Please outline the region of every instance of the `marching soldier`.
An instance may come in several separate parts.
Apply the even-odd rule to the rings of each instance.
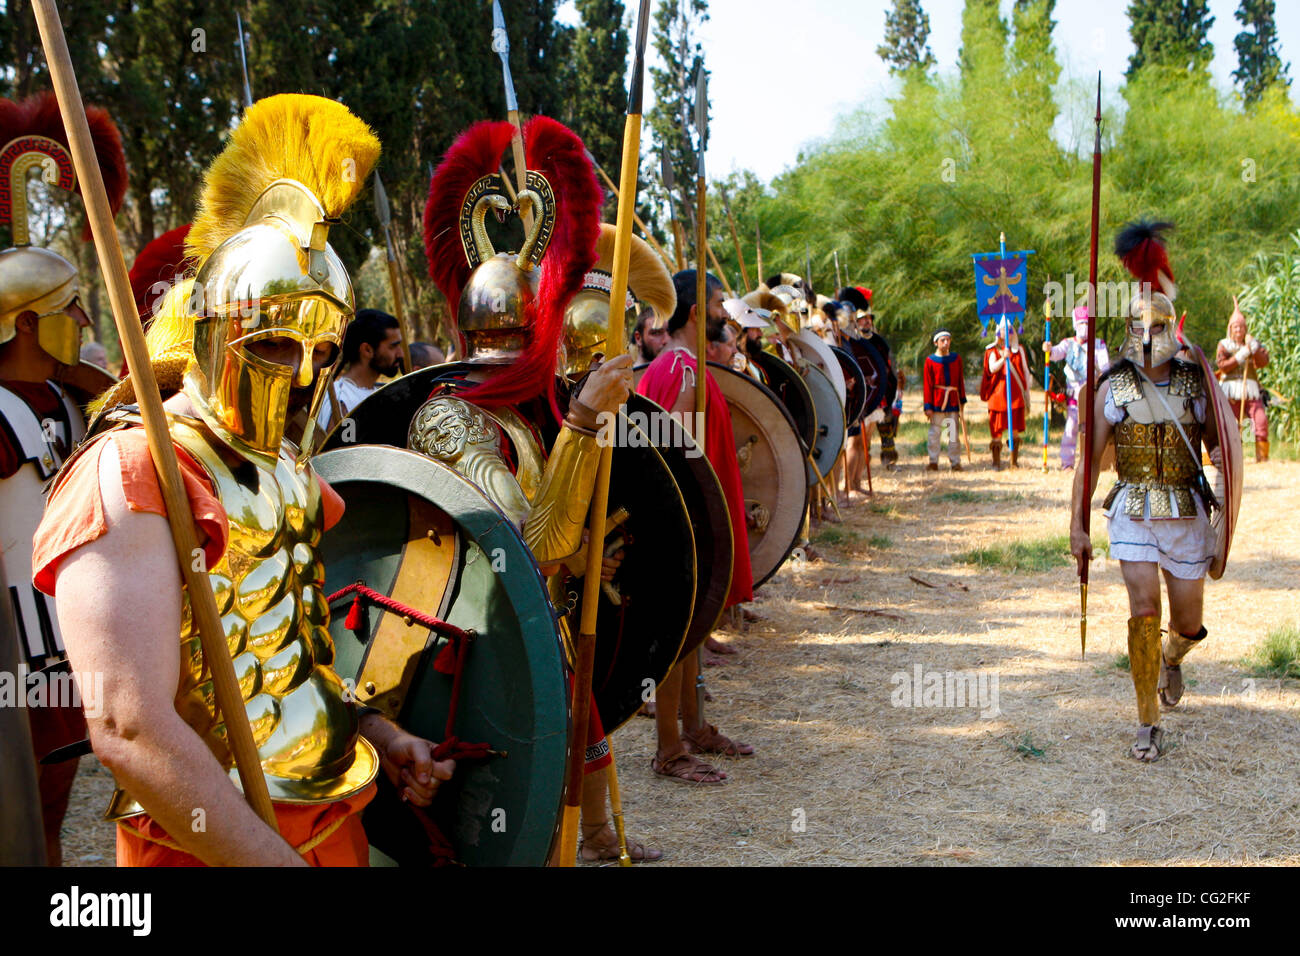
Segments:
[[[1238,421],[1250,417],[1255,438],[1256,462],[1266,462],[1269,455],[1268,418],[1263,392],[1258,379],[1257,370],[1269,364],[1269,353],[1255,338],[1247,333],[1247,324],[1234,295],[1234,310],[1228,323],[1225,336],[1218,344],[1216,351],[1217,374],[1222,390],[1229,400]]]
[[[497,254],[476,227],[476,247],[462,246],[459,229],[445,225],[463,217],[478,225],[489,204],[509,208],[502,189],[470,194],[472,186],[494,173],[512,135],[510,123],[480,122],[461,135],[433,176],[426,215],[426,249],[432,278],[457,312],[457,325],[465,341],[465,363],[452,368],[411,422],[410,447],[471,475],[519,526],[538,563],[555,583],[585,547],[585,526],[600,456],[596,438],[604,417],[614,414],[629,392],[632,356],[624,354],[602,361],[561,413],[555,396],[555,370],[564,363],[575,374],[604,354],[609,274],[600,272],[595,249],[607,248],[612,256],[612,229],[603,230],[598,218],[602,195],[580,139],[561,124],[540,115],[528,123],[523,133],[529,174],[549,183],[554,199],[531,194],[538,230],[545,221],[553,238],[542,248],[530,238],[519,254]],[[619,848],[606,811],[606,770],[612,760],[594,703],[588,728],[574,730],[587,736],[587,757],[582,795],[583,859],[617,859]],[[508,451],[485,463],[446,454],[448,421],[494,432],[493,446]],[[628,850],[633,861],[658,860],[663,854],[629,839]],[[645,300],[655,313],[671,310],[672,300],[647,294]],[[554,429],[559,418],[559,433],[548,453],[539,436]],[[618,553],[605,563],[604,577],[613,577]],[[499,477],[485,484],[488,471]]]
[[[1140,725],[1130,754],[1138,760],[1156,761],[1163,749],[1160,709],[1176,707],[1183,693],[1181,662],[1208,635],[1202,619],[1205,576],[1216,562],[1216,535],[1210,520],[1210,510],[1224,506],[1210,488],[1201,469],[1202,445],[1221,473],[1235,463],[1225,461],[1216,413],[1217,391],[1208,384],[1208,367],[1178,358],[1185,344],[1175,332],[1174,280],[1160,236],[1168,224],[1139,223],[1125,228],[1117,238],[1116,253],[1146,289],[1130,302],[1120,356],[1099,385],[1093,405],[1092,487],[1084,488],[1083,469],[1075,470],[1070,547],[1080,564],[1091,559],[1092,544],[1083,530],[1082,510],[1089,508],[1106,443],[1115,441],[1117,480],[1102,503],[1108,520],[1110,555],[1118,560],[1129,598],[1128,651]],[[1160,580],[1163,575],[1170,608],[1168,636],[1161,646]]]

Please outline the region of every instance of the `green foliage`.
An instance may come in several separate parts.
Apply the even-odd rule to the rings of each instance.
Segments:
[[[576,6],[581,19],[573,41],[573,92],[565,121],[573,128],[580,131],[586,146],[605,170],[618,170],[621,158],[624,114],[616,105],[626,103],[627,93],[624,78],[627,67],[629,40],[625,17],[625,4],[620,0],[577,0]]]
[[[1030,308],[1024,340],[1035,344],[1043,335],[1040,291],[1051,278],[1081,299],[1087,277],[1095,80],[1062,79],[1046,31],[1053,8],[1040,0],[1011,9],[1021,35],[1006,58],[980,36],[998,36],[997,22],[983,6],[984,22],[969,11],[964,39],[972,65],[966,74],[928,76],[917,70],[901,78],[898,94],[881,110],[860,110],[841,119],[832,135],[803,152],[798,163],[766,185],[749,173],[733,174],[725,183],[749,272],[754,277],[755,231],[761,230],[765,275],[780,270],[802,272],[806,245],[812,249],[812,283],[823,292],[835,282],[837,252],[842,283],[872,287],[878,327],[889,340],[899,363],[915,367],[932,348],[930,335],[939,323],[951,329],[969,368],[983,347],[975,314],[970,253],[996,249],[999,231],[1006,231],[1008,247],[1035,249],[1030,265]],[[1247,111],[1235,95],[1216,90],[1207,74],[1154,64],[1103,101],[1099,280],[1115,287],[1132,281],[1109,249],[1123,223],[1150,214],[1178,224],[1168,241],[1189,336],[1206,348],[1217,341],[1250,262],[1293,230],[1300,196],[1300,118],[1278,84]],[[711,242],[732,281],[740,271],[725,216],[712,216]],[[1100,332],[1114,347],[1122,337],[1119,317],[1113,314],[1099,319]],[[988,51],[994,66],[983,72],[978,51]],[[1057,310],[1053,330],[1060,338],[1063,315]],[[1030,430],[1041,441],[1041,422]],[[923,432],[903,440],[920,443]]]
[[[1208,32],[1215,19],[1209,12],[1209,0],[1132,0],[1128,8],[1130,20],[1130,36],[1136,50],[1130,57],[1127,77],[1131,80],[1147,65],[1158,64],[1184,71],[1204,72],[1213,58],[1213,46],[1208,40]]]
[[[1014,37],[1011,53],[1012,68],[1011,81],[1012,94],[1020,112],[1020,132],[1025,140],[1050,136],[1055,114],[1053,92],[1061,72],[1052,44],[1052,34],[1055,24],[1052,18],[1056,0],[1016,0],[1012,13]]]
[[[895,0],[893,7],[886,13],[884,41],[876,49],[876,53],[888,66],[891,74],[903,74],[914,69],[925,71],[932,69],[936,62],[935,58],[928,44],[930,21],[919,0]]]
[[[873,534],[868,538],[867,543],[869,547],[878,550],[886,550],[893,547],[893,540],[887,536],[880,534]]]
[[[1112,661],[1112,667],[1126,672],[1130,670],[1130,659],[1128,653],[1120,653],[1115,655]]]
[[[1291,678],[1300,678],[1300,626],[1294,623],[1273,627],[1245,662],[1251,673],[1261,676]]]
[[[812,535],[812,539],[815,544],[846,547],[860,540],[860,535],[855,531],[838,526],[826,524]]]
[[[1275,84],[1290,85],[1290,80],[1286,75],[1289,64],[1284,65],[1278,55],[1277,34],[1274,0],[1242,0],[1234,16],[1246,29],[1236,35],[1234,42],[1239,64],[1232,77],[1240,84],[1245,102],[1251,104],[1257,102],[1267,88]]]
[[[1259,372],[1262,384],[1291,400],[1277,400],[1269,409],[1270,424],[1278,438],[1291,442],[1300,441],[1300,409],[1295,400],[1300,394],[1300,231],[1291,236],[1293,248],[1271,255],[1259,253],[1248,276],[1248,283],[1240,299],[1241,308],[1248,317],[1250,330],[1270,353],[1270,364]]]

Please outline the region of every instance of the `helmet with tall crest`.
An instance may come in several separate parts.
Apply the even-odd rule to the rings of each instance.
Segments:
[[[1126,335],[1119,354],[1140,366],[1148,359],[1151,367],[1158,366],[1172,359],[1182,347],[1173,304],[1177,291],[1163,238],[1165,232],[1173,228],[1173,223],[1141,220],[1125,226],[1116,238],[1115,251],[1124,266],[1141,284],[1139,291],[1130,299],[1126,317]]]
[[[47,91],[20,101],[0,100],[0,213],[0,224],[9,224],[12,247],[0,251],[0,346],[16,337],[18,317],[29,311],[37,315],[37,340],[39,347],[63,365],[73,365],[79,362],[80,324],[72,312],[79,295],[78,269],[59,253],[32,244],[28,195],[28,176],[35,168],[47,185],[79,193],[64,127],[55,96]],[[127,186],[127,168],[119,132],[104,109],[88,107],[87,118],[112,211],[116,212],[123,202]]]
[[[564,374],[572,380],[586,372],[597,355],[607,356],[608,323],[616,227],[603,222],[597,245],[597,261],[584,276],[582,287],[566,308],[562,365]],[[637,304],[653,309],[658,323],[666,322],[676,309],[676,294],[672,278],[663,261],[644,240],[631,235],[631,252],[624,309],[625,327],[635,323]]]
[[[185,253],[199,264],[184,300],[184,321],[192,324],[192,357],[185,374],[184,389],[202,419],[221,441],[242,455],[272,460],[279,455],[292,389],[314,387],[302,447],[311,447],[311,424],[324,399],[340,352],[342,334],[354,311],[353,287],[347,270],[327,240],[330,229],[355,199],[380,153],[375,135],[340,103],[313,96],[283,95],[263,99],[248,109],[227,146],[208,171],[198,212],[185,241]],[[298,357],[297,367],[263,359],[249,347],[270,339],[290,342]],[[154,326],[163,321],[181,302],[163,302]]]
[[[554,380],[566,309],[595,260],[602,193],[582,141],[569,129],[549,117],[535,116],[523,127],[527,186],[513,200],[500,174],[502,155],[510,144],[513,127],[509,122],[481,121],[466,129],[450,148],[432,177],[424,221],[426,251],[431,276],[454,312],[468,363],[503,366],[486,381],[471,386],[460,397],[484,408],[511,405],[542,395],[554,400]],[[497,252],[487,229],[489,212],[499,220],[528,211],[533,221],[517,252]]]

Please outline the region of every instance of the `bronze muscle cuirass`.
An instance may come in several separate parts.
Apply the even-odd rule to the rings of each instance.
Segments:
[[[333,667],[334,647],[327,628],[329,612],[323,589],[325,572],[316,552],[325,523],[320,483],[310,467],[295,468],[293,448],[283,451],[273,471],[261,464],[223,454],[214,438],[198,420],[172,419],[172,437],[205,470],[228,517],[229,541],[224,554],[209,576],[272,800],[290,803],[334,802],[358,791],[373,781],[378,765],[375,750],[359,735],[357,709]],[[202,738],[225,768],[233,766],[223,723],[216,717],[214,692],[186,595],[182,604],[180,679],[174,704],[178,713]],[[117,791],[108,816],[116,819],[142,810],[123,791]]]

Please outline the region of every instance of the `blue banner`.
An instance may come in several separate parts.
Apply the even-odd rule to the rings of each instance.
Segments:
[[[1027,258],[1035,253],[1031,249],[1011,252],[1002,251],[980,254],[973,254],[978,317],[984,334],[988,333],[990,321],[1000,320],[1002,316],[1012,317],[1016,319],[1018,333],[1023,331],[1023,319],[1026,309],[1028,282]]]

